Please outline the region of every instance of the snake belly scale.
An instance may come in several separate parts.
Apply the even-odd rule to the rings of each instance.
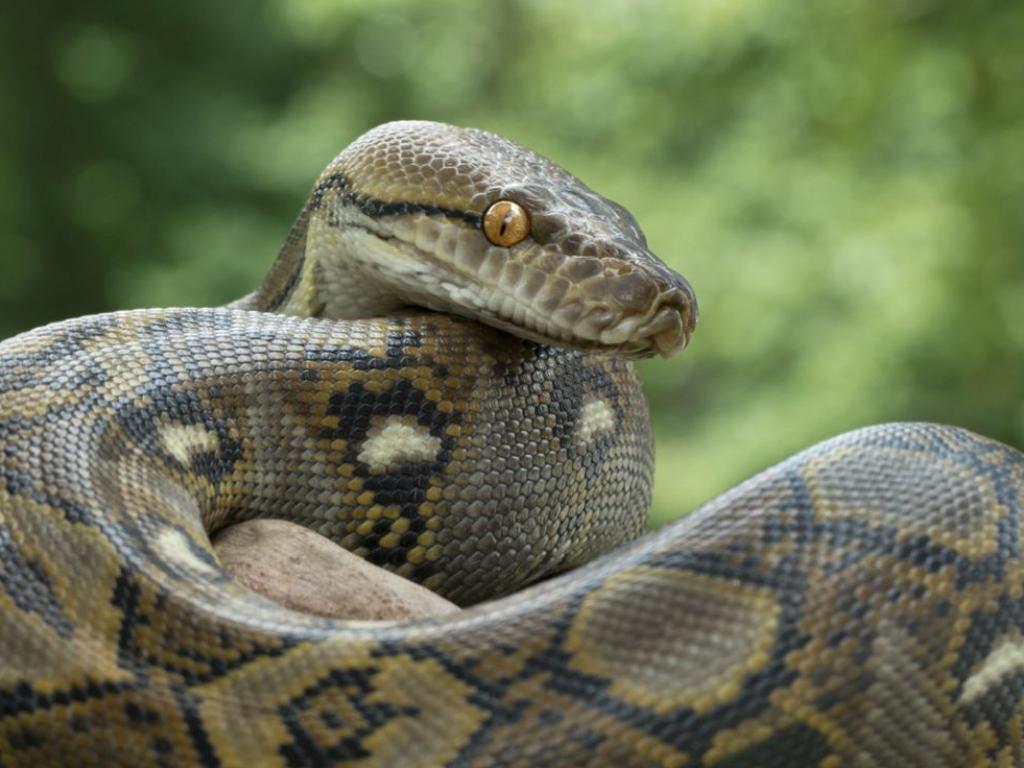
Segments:
[[[0,766],[79,765],[582,766],[1020,766],[1024,761],[1024,592],[1021,516],[1024,458],[1015,450],[954,427],[898,423],[865,429],[820,444],[757,476],[661,531],[641,537],[654,465],[647,410],[629,359],[676,352],[687,343],[697,318],[693,290],[652,255],[634,218],[554,164],[491,133],[407,121],[380,126],[354,142],[324,171],[262,287],[227,308],[142,310],[79,318],[27,333],[0,344]],[[254,516],[300,521],[369,559],[472,607],[455,616],[400,625],[342,622],[292,612],[244,589],[220,568],[207,534]]]

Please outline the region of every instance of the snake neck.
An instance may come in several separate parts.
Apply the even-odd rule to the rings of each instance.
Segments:
[[[327,317],[335,319],[355,319],[383,315],[408,304],[379,283],[360,256],[366,234],[337,223],[329,224],[311,210],[308,203],[292,226],[274,264],[257,290],[232,303],[234,308],[308,317]]]
[[[230,304],[234,308],[286,314],[300,314],[315,315],[320,303],[316,294],[314,277],[315,273],[314,265],[307,259],[306,248],[309,232],[310,213],[307,205],[292,226],[275,262],[257,290]],[[293,305],[297,311],[292,312],[287,311]]]

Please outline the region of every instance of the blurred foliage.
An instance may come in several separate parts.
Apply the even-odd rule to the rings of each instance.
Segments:
[[[544,152],[638,215],[656,252],[693,282],[701,302],[701,325],[690,350],[677,359],[642,365],[654,411],[660,457],[654,521],[664,521],[801,447],[846,429],[884,420],[925,419],[956,423],[1024,447],[1024,3],[917,0],[717,0],[713,2],[636,0],[457,2],[453,0],[277,0],[157,4],[110,1],[8,4],[0,13],[0,330],[3,337],[50,320],[113,308],[221,303],[256,286],[322,165],[358,133],[384,120],[415,117],[489,128]]]

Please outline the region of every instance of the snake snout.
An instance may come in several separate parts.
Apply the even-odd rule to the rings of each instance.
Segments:
[[[586,257],[571,257],[562,261],[558,273],[548,279],[549,284],[560,289],[555,295],[550,290],[537,292],[540,301],[526,321],[556,343],[599,350],[628,357],[662,356],[669,357],[685,348],[694,330],[697,317],[697,304],[694,292],[688,282],[650,254],[641,257],[617,255],[602,258]],[[557,294],[560,301],[553,303],[546,300]]]
[[[663,357],[670,357],[687,346],[694,327],[694,315],[689,312],[688,308],[680,305],[673,301],[665,304],[657,313],[649,325],[649,336],[654,350]]]
[[[645,329],[647,338],[651,341],[654,350],[662,357],[669,357],[682,350],[687,346],[696,326],[698,315],[698,307],[694,291],[687,281],[680,276],[673,274],[673,285],[662,295],[660,305]]]
[[[600,338],[605,344],[617,343],[624,352],[637,356],[658,355],[667,358],[686,348],[695,329],[698,316],[698,307],[694,291],[686,279],[664,267],[653,274],[643,269],[637,271],[649,280],[651,299],[640,314],[625,315],[617,327],[609,328]]]

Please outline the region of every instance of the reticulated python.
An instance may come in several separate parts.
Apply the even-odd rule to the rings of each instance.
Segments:
[[[323,173],[264,285],[231,308],[134,311],[76,319],[15,337],[0,349],[0,766],[76,765],[715,766],[1018,766],[1024,762],[1024,571],[1020,558],[1024,456],[954,427],[902,424],[862,430],[821,444],[765,472],[667,528],[639,540],[651,483],[652,457],[646,409],[627,357],[676,352],[689,338],[697,314],[691,288],[650,254],[635,219],[550,162],[492,134],[427,123],[395,123],[371,131],[346,149]],[[243,588],[220,570],[207,533],[260,515],[293,519],[464,604],[508,593],[616,549],[584,567],[456,616],[404,625],[346,623],[290,612]]]

